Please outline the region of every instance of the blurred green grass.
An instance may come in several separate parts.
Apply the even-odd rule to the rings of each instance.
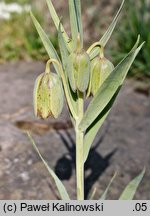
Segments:
[[[17,3],[21,5],[28,4],[32,1],[30,0],[4,0],[5,3],[13,3],[13,2]]]
[[[12,13],[11,18],[7,20],[0,20],[1,25],[1,29],[4,31],[0,31],[0,63],[4,63],[8,61],[29,60],[33,59],[34,60],[43,60],[43,61],[48,59],[48,56],[43,45],[31,20],[29,12],[24,12],[20,14],[18,13]],[[44,21],[42,17],[37,10],[34,10],[34,14],[35,14],[40,23],[44,25]],[[30,2],[29,0],[14,0],[15,4],[16,2],[22,5],[26,4]],[[55,34],[54,36],[50,38],[52,41],[55,47],[57,47],[57,38]],[[14,2],[11,0],[5,0],[6,3],[12,3]]]
[[[46,53],[43,47],[39,38],[38,37],[36,32],[34,28],[33,28],[27,13],[24,13],[20,15],[16,14],[13,14],[11,19],[9,20],[3,20],[1,23],[1,28],[4,30],[0,32],[0,38],[2,42],[1,44],[0,42],[0,62],[12,61],[16,60],[25,59],[36,59],[45,58]]]
[[[114,37],[113,45],[111,48],[111,52],[110,52],[113,57],[113,59],[116,63],[121,60],[124,56],[128,52],[135,42],[139,33],[141,38],[141,42],[145,41],[145,45],[144,46],[138,55],[136,59],[133,64],[132,68],[129,73],[129,75],[139,80],[144,80],[149,82],[150,85],[150,6],[149,1],[145,0],[139,0],[135,2],[134,0],[128,0],[125,2],[125,6],[122,12],[122,17],[120,21],[119,26],[114,33]]]

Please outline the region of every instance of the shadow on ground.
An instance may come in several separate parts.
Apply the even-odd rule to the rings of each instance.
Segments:
[[[92,187],[98,179],[105,171],[109,165],[111,157],[115,154],[115,150],[111,152],[107,155],[105,157],[101,156],[97,150],[97,149],[102,142],[105,136],[107,131],[105,131],[105,134],[100,138],[95,146],[91,148],[91,150],[89,154],[88,159],[85,164],[85,199],[89,199],[89,191],[90,193]],[[55,166],[55,172],[60,179],[61,180],[68,180],[71,178],[74,168],[76,171],[76,164],[75,160],[76,156],[75,149],[75,142],[67,131],[65,132],[70,142],[68,142],[64,135],[59,131],[57,131],[60,137],[66,148],[67,152],[59,159],[58,160]]]

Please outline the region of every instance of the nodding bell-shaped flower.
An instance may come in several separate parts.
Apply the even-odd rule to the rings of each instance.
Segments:
[[[100,54],[100,56],[96,57],[91,63],[91,72],[90,83],[88,91],[88,95],[86,96],[89,96],[91,94],[94,96],[97,92],[100,87],[103,83],[113,70],[114,69],[114,65],[107,59],[102,55],[104,54]]]
[[[78,43],[77,50],[69,55],[66,69],[70,85],[73,91],[76,92],[78,89],[80,92],[84,92],[87,90],[89,82],[90,76],[90,58],[88,54],[82,49],[80,49],[80,38],[78,38]]]
[[[35,114],[37,117],[41,117],[43,119],[50,117],[58,118],[63,108],[63,101],[64,95],[61,81],[59,76],[56,74],[49,71],[45,71],[47,72],[40,74],[37,78],[35,82],[34,91],[34,108]],[[47,69],[48,67],[49,61],[47,64]]]

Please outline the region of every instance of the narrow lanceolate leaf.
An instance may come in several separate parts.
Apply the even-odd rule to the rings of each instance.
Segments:
[[[106,189],[100,199],[101,200],[105,200],[107,196],[109,189],[115,178],[117,174],[116,172],[111,179]]]
[[[125,1],[126,0],[123,0],[121,5],[117,13],[109,27],[105,33],[100,40],[99,42],[104,48],[110,38],[115,28],[118,21],[119,16]],[[95,47],[90,54],[90,58],[92,59],[96,56],[98,55],[99,51],[99,47]]]
[[[103,36],[100,40],[100,43],[104,48],[110,38],[114,30],[116,25],[121,11],[124,4],[125,0],[123,0],[121,5],[118,11],[111,24]]]
[[[60,62],[59,56],[58,55],[53,45],[46,34],[37,20],[32,13],[31,11],[31,14],[30,14],[34,24],[40,37],[47,52],[50,58],[52,58],[56,59]],[[54,66],[59,76],[58,66],[55,64]]]
[[[88,157],[91,146],[98,131],[105,120],[108,114],[109,114],[109,110],[106,114],[99,118],[99,119],[95,124],[94,126],[94,123],[90,129],[89,127],[89,131],[87,131],[86,135],[85,133],[84,142],[84,163],[85,163]]]
[[[81,11],[81,4],[80,0],[67,0],[69,1],[69,5],[70,19],[71,29],[72,37],[74,45],[74,49],[76,47],[77,41],[78,33],[80,33],[81,46],[83,46],[83,30],[82,26]]]
[[[140,183],[143,178],[143,177],[145,173],[145,167],[142,172],[134,179],[127,185],[120,197],[119,200],[132,200]]]
[[[115,100],[118,94],[120,89],[118,89],[118,90],[115,94],[111,100],[105,108],[96,119],[88,128],[86,131],[84,141],[84,162],[86,161],[92,144],[97,133],[105,120],[108,115]],[[137,40],[134,46],[131,51],[135,51],[138,46],[140,38],[140,36],[138,36]]]
[[[92,123],[98,116],[103,110],[107,105],[114,95],[118,88],[120,88],[134,60],[141,48],[142,48],[143,44],[141,44],[136,50],[129,53],[121,62],[112,72],[104,82],[97,92],[95,96],[91,102],[80,124],[79,125],[79,129],[83,131],[85,131]]]
[[[35,143],[35,142],[29,133],[28,132],[28,136],[34,148],[43,162],[48,171],[54,180],[60,195],[61,199],[64,200],[70,200],[69,196],[63,184],[62,183],[51,168],[49,167],[47,163],[42,156],[40,152]]]
[[[48,7],[52,18],[54,23],[57,30],[58,31],[60,20],[58,16],[51,0],[46,0],[47,2]],[[61,30],[62,28],[62,34],[65,41],[65,43],[67,47],[68,50],[71,50],[71,42],[66,32],[65,31],[64,27],[62,25]]]
[[[140,35],[138,35],[137,40],[131,51],[133,51],[137,48],[140,41]]]
[[[118,90],[115,94],[111,100],[105,108],[96,119],[88,128],[86,131],[84,139],[84,163],[85,163],[88,157],[90,149],[96,135],[103,123],[107,117],[116,98],[118,94],[120,89],[118,89]]]
[[[66,45],[64,40],[62,30],[62,26],[60,22],[58,30],[58,39],[59,47],[61,55],[61,57],[63,65],[64,71],[66,71],[67,60],[69,55]]]

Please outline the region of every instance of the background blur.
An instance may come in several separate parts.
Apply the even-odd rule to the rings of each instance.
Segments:
[[[0,199],[57,199],[58,195],[52,180],[50,181],[49,177],[42,164],[32,147],[24,131],[27,130],[31,131],[40,149],[44,156],[48,161],[50,165],[64,182],[72,198],[75,198],[75,173],[74,159],[75,155],[74,136],[73,130],[68,115],[66,107],[60,119],[55,121],[52,119],[45,121],[41,121],[34,117],[32,105],[32,94],[34,82],[38,74],[44,72],[44,65],[48,57],[46,52],[30,18],[29,11],[32,10],[58,51],[57,36],[53,22],[51,19],[45,0],[40,1],[36,0],[0,0],[0,70],[0,108]],[[135,42],[139,33],[141,36],[141,40],[146,42],[144,47],[139,54],[130,71],[126,82],[109,117],[97,137],[86,165],[85,178],[86,189],[85,187],[86,199],[90,195],[95,187],[97,188],[95,198],[97,199],[105,188],[116,170],[118,174],[110,190],[108,197],[110,199],[117,199],[119,194],[128,182],[132,179],[146,166],[147,170],[143,181],[136,195],[136,199],[150,199],[150,173],[149,169],[150,161],[150,138],[149,134],[150,130],[150,0],[137,0],[135,5],[135,0],[126,0],[121,16],[111,39],[106,48],[106,57],[110,59],[115,65],[128,53]],[[106,30],[117,11],[121,2],[120,0],[81,0],[82,4],[82,15],[84,31],[85,49],[92,43],[100,39],[104,32]],[[62,16],[64,25],[70,35],[70,31],[67,1],[61,0],[57,1],[53,0],[54,5],[60,17]]]

